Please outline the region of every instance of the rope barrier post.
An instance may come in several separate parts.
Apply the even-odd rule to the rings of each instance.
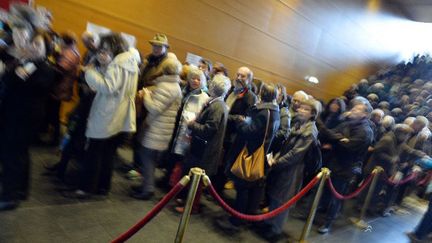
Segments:
[[[376,185],[380,176],[380,174],[383,170],[383,168],[379,166],[376,166],[372,173],[374,174],[374,175],[370,186],[363,206],[361,210],[360,216],[357,220],[357,218],[350,218],[353,224],[361,229],[370,231],[373,229],[372,228],[368,223],[364,221],[365,216],[370,203],[375,190]]]
[[[196,167],[191,169],[189,173],[192,174],[192,181],[188,194],[187,199],[184,210],[177,232],[175,240],[175,243],[181,243],[183,242],[183,238],[189,221],[192,208],[193,204],[199,184],[201,180],[201,177],[206,173],[201,169]]]
[[[325,183],[330,174],[330,170],[327,168],[322,168],[320,173],[317,175],[319,176],[321,180],[316,194],[313,201],[311,209],[309,213],[308,217],[301,234],[299,242],[303,243],[307,242],[307,238],[310,232],[311,227],[320,201],[323,191]]]

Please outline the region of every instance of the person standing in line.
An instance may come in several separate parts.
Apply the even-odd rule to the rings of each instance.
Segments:
[[[182,93],[179,85],[180,81],[179,75],[181,70],[181,64],[177,59],[169,57],[164,63],[162,69],[163,75],[155,79],[155,87],[151,90],[144,88],[138,93],[142,98],[144,106],[148,113],[143,123],[141,125],[141,132],[137,135],[139,139],[140,144],[136,151],[141,163],[141,172],[143,176],[142,186],[132,187],[131,197],[141,200],[148,200],[153,197],[155,189],[155,168],[157,164],[169,149],[169,145],[174,131],[177,114],[182,101]]]
[[[96,91],[96,95],[93,101],[87,123],[86,134],[87,140],[81,177],[77,190],[71,193],[65,192],[64,196],[78,198],[88,198],[92,194],[107,195],[110,191],[113,168],[114,158],[121,136],[125,133],[132,133],[136,131],[135,108],[135,98],[139,72],[137,59],[133,53],[129,51],[126,43],[119,33],[111,33],[101,37],[99,52],[99,56],[104,63],[109,63],[105,73],[99,73],[92,65],[86,66],[85,79],[90,88]]]
[[[47,57],[52,51],[52,40],[45,32],[36,32],[32,36],[26,48],[26,55],[21,59],[21,63],[8,70],[2,77],[7,87],[7,91],[4,97],[2,109],[0,111],[0,161],[2,169],[2,190],[0,196],[0,211],[13,209],[19,206],[20,201],[27,199],[29,195],[30,181],[30,162],[29,147],[43,120],[45,112],[45,105],[55,81],[55,69],[47,62]]]

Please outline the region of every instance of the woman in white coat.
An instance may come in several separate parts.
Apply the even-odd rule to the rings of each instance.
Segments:
[[[136,132],[135,109],[135,98],[137,87],[139,69],[138,68],[138,61],[133,52],[128,51],[126,43],[119,34],[113,33],[102,37],[100,41],[100,48],[97,55],[98,61],[104,63],[109,63],[105,73],[99,73],[93,66],[87,66],[85,73],[85,80],[92,89],[96,91],[96,95],[92,104],[87,124],[86,135],[88,139],[84,157],[81,179],[79,185],[79,189],[75,191],[72,196],[82,198],[88,197],[89,193],[93,193],[106,195],[110,190],[113,167],[113,159],[119,142],[119,138],[122,133]]]
[[[164,61],[162,66],[163,75],[155,79],[155,86],[151,88],[145,88],[138,93],[143,98],[144,106],[148,113],[143,124],[142,133],[138,135],[141,144],[136,151],[141,162],[141,171],[143,178],[143,182],[141,186],[137,188],[133,187],[132,197],[142,200],[148,200],[153,196],[155,188],[155,183],[154,174],[155,166],[162,156],[168,150],[170,141],[171,141],[175,125],[176,117],[182,101],[182,93],[179,85],[180,81],[179,75],[181,68],[180,62],[175,58],[171,57]]]

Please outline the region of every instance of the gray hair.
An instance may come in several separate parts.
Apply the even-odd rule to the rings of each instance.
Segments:
[[[349,105],[351,110],[354,106],[361,104],[365,106],[365,112],[367,112],[369,116],[372,111],[372,107],[368,99],[365,98],[361,96],[358,96],[356,97],[350,101],[350,103]]]
[[[382,124],[383,127],[387,130],[392,129],[395,125],[395,120],[392,116],[386,115],[383,119],[381,124]]]
[[[368,95],[367,98],[369,100],[375,101],[379,101],[379,99],[378,95],[374,94],[376,93],[372,93]]]
[[[409,126],[413,123],[416,118],[414,117],[408,117],[404,120],[403,124],[409,125]]]
[[[173,58],[168,58],[161,64],[163,65],[162,68],[163,74],[168,75],[179,75],[180,72],[182,67],[180,62],[177,59]]]
[[[225,97],[231,87],[231,83],[230,79],[222,74],[216,74],[213,78],[209,85],[210,86],[209,89],[213,94],[211,94],[211,96],[218,97]]]
[[[384,117],[384,115],[385,115],[383,110],[379,109],[374,109],[371,113],[371,115],[378,115],[382,117]]]
[[[415,121],[421,123],[423,127],[427,127],[429,124],[429,123],[428,119],[424,116],[417,116],[415,119]]]
[[[202,70],[201,70],[197,67],[193,65],[190,65],[190,69],[187,75],[187,81],[189,82],[192,78],[197,77],[199,77],[201,86],[199,87],[203,88],[207,86],[207,81],[205,76]]]
[[[249,83],[248,85],[250,85],[252,83],[254,75],[251,69],[245,66],[240,67],[238,70],[243,69],[247,71],[247,75]]]
[[[308,94],[302,90],[298,90],[300,91],[297,91],[293,93],[293,97],[298,95],[302,96],[304,100],[308,100],[309,98]]]
[[[412,128],[408,125],[404,123],[402,124],[396,124],[394,128],[394,131],[397,137],[400,134],[408,134],[412,132]]]

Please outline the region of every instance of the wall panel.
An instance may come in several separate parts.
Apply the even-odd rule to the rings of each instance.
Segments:
[[[379,37],[372,36],[362,27],[361,20],[369,16],[366,1],[346,0],[331,1],[327,0],[186,0],[182,1],[172,0],[61,0],[36,0],[36,4],[45,6],[54,13],[54,28],[58,31],[69,29],[79,33],[83,31],[88,21],[137,36],[139,49],[146,55],[151,49],[147,41],[157,32],[166,33],[171,44],[171,50],[183,61],[186,53],[191,52],[225,64],[233,75],[236,69],[242,65],[250,66],[256,76],[270,82],[282,82],[290,93],[301,88],[319,98],[327,99],[339,95],[353,83],[381,67],[399,61],[395,58],[397,52],[378,52],[383,44],[378,41]],[[303,79],[307,74],[316,76],[321,80],[318,85],[307,84]],[[389,14],[387,10],[382,10],[373,16]]]

